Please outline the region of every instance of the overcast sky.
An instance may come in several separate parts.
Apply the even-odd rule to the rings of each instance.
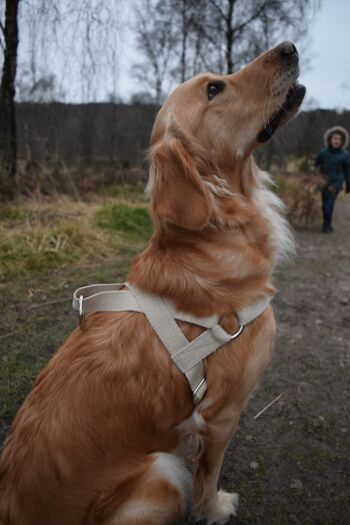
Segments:
[[[311,42],[310,56],[311,62],[311,70],[301,75],[300,80],[307,86],[308,96],[316,99],[320,108],[341,108],[350,109],[350,63],[349,59],[350,53],[350,0],[323,0],[323,5],[309,31]]]

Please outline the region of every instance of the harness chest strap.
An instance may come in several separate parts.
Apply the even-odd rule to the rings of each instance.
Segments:
[[[80,288],[75,291],[73,297],[73,308],[78,311],[81,320],[86,313],[102,311],[108,312],[129,311],[144,313],[161,341],[177,366],[186,375],[192,390],[194,403],[199,403],[206,391],[207,387],[203,360],[222,346],[240,335],[245,325],[259,316],[268,306],[272,297],[265,296],[252,305],[236,313],[241,327],[235,334],[228,334],[218,323],[220,318],[216,315],[208,317],[198,317],[177,311],[172,303],[168,299],[145,292],[130,283],[120,283],[115,284],[93,285]],[[189,322],[207,329],[190,343],[174,319]],[[126,285],[128,289],[123,290]]]

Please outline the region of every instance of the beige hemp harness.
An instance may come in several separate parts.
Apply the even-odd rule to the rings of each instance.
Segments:
[[[219,316],[199,317],[177,311],[171,301],[164,297],[154,295],[141,290],[134,285],[129,283],[115,284],[98,284],[82,287],[75,291],[73,297],[73,308],[79,312],[79,323],[82,328],[85,314],[95,312],[116,312],[129,311],[143,313],[146,317],[173,360],[182,373],[186,376],[192,390],[194,405],[200,401],[207,390],[207,386],[205,378],[204,359],[223,345],[238,337],[246,325],[263,313],[271,301],[272,297],[265,296],[252,305],[241,310],[236,313],[240,326],[237,332],[232,335],[226,332],[219,324]],[[197,325],[207,329],[190,343],[176,322],[175,319]]]

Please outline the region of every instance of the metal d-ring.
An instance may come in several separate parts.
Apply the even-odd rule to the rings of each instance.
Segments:
[[[244,326],[242,325],[241,324],[237,332],[230,337],[230,340],[232,340],[239,336],[243,330]]]
[[[81,330],[84,330],[84,327],[85,315],[83,311],[83,295],[80,295],[79,298],[79,326]]]

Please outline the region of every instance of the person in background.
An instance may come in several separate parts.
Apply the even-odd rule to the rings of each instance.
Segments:
[[[347,131],[342,126],[336,126],[327,130],[324,136],[325,147],[318,154],[315,161],[316,172],[322,176],[322,184],[321,188],[323,220],[322,232],[327,233],[333,232],[332,221],[333,211],[336,199],[345,182],[345,189],[346,193],[350,193],[350,155],[346,148],[348,144],[349,138]]]

